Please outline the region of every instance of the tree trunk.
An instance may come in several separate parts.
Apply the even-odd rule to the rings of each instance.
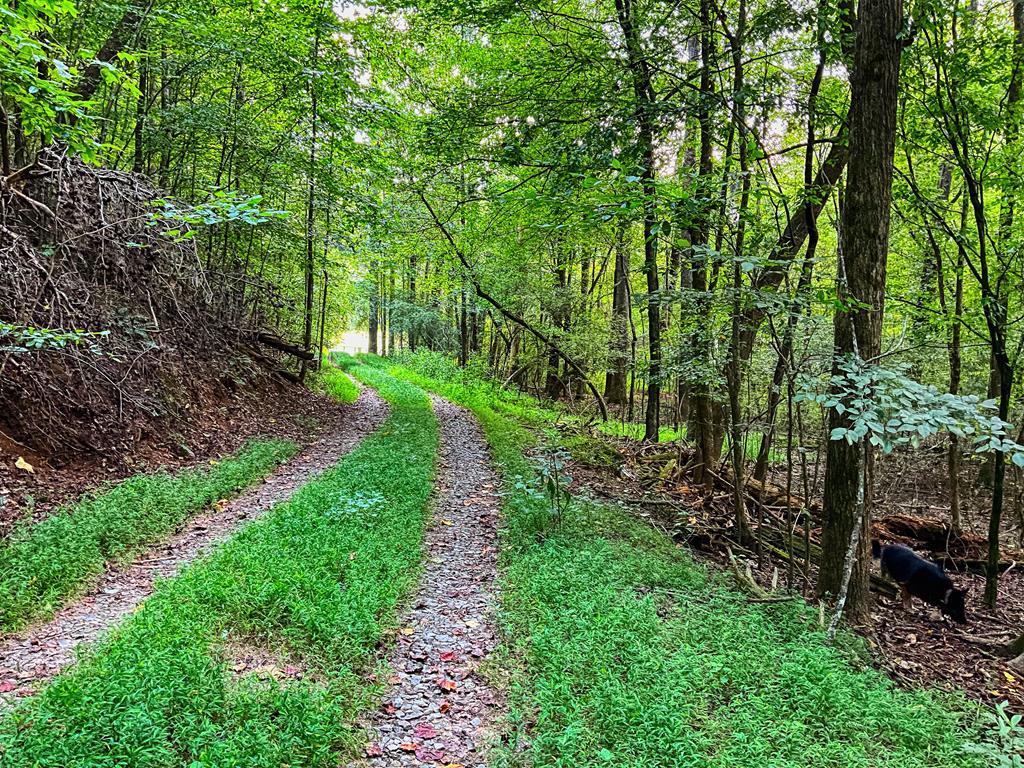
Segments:
[[[761,441],[753,475],[754,479],[763,481],[766,477],[783,382],[792,365],[794,341],[800,314],[792,306],[787,317],[785,332],[774,371],[768,398],[767,425]],[[811,190],[814,180],[814,156],[816,132],[816,105],[826,61],[819,23],[818,44],[819,58],[808,96],[808,112],[807,143],[804,160],[804,187]],[[817,213],[805,206],[804,214],[807,237],[807,250],[802,263],[796,293],[798,300],[810,285],[819,237],[817,225]],[[819,4],[819,19],[824,10]]]
[[[314,309],[314,277],[315,261],[314,257],[315,235],[315,207],[316,177],[315,173],[318,123],[318,96],[315,82],[311,77],[309,85],[311,112],[311,130],[307,184],[306,235],[306,248],[304,269],[305,285],[303,339],[304,348],[311,350]],[[319,43],[320,27],[318,18],[314,36],[312,52],[312,63],[315,70],[319,59]],[[300,381],[305,379],[306,365],[304,361],[300,368]]]
[[[688,434],[695,447],[694,469],[695,481],[703,485],[710,492],[714,486],[713,468],[718,466],[720,458],[720,443],[716,438],[716,412],[709,387],[704,381],[690,386],[687,395],[689,410]],[[710,0],[701,0],[700,7],[701,29],[701,54],[700,99],[698,109],[698,120],[700,139],[697,195],[704,197],[712,175],[712,131],[710,106],[713,96]],[[699,212],[690,233],[691,251],[691,284],[698,299],[696,305],[698,317],[708,311],[708,300],[703,294],[709,289],[709,266],[707,256],[698,253],[697,248],[708,245],[709,234],[708,207],[712,203],[706,202],[703,210]],[[698,364],[711,366],[711,357],[707,339],[698,333],[691,337],[693,355]]]
[[[644,52],[633,14],[632,0],[616,0],[615,5],[627,55],[627,63],[632,76],[638,134],[638,147],[642,164],[640,175],[643,193],[643,227],[644,267],[647,280],[647,312],[649,343],[648,398],[645,416],[644,439],[657,442],[659,436],[661,379],[661,324],[658,292],[660,279],[657,256],[656,207],[654,111],[656,103],[649,60]]]
[[[625,226],[616,232],[611,325],[611,336],[609,346],[609,369],[606,373],[605,390],[605,399],[610,403],[621,405],[626,402],[627,364],[629,345],[629,308],[628,291],[629,267],[625,244]]]
[[[849,127],[849,165],[846,200],[843,206],[838,293],[843,304],[855,308],[835,314],[834,329],[836,367],[844,356],[854,355],[871,362],[880,352],[889,231],[898,88],[903,17],[902,0],[860,0],[851,84]],[[818,585],[818,593],[846,599],[846,617],[858,622],[869,621],[869,531],[872,504],[873,450],[857,441],[851,445],[844,440],[829,440],[826,461],[822,554]],[[850,424],[842,415],[832,409],[829,420],[830,430]]]
[[[418,267],[416,253],[411,253],[409,259],[409,304],[415,304],[417,296],[417,273]],[[418,340],[418,335],[414,324],[411,324],[408,329],[408,341],[410,351],[415,352],[417,348]]]
[[[746,0],[739,0],[737,12],[737,29],[730,37],[734,74],[734,118],[739,138],[739,161],[741,181],[741,192],[737,212],[737,228],[733,257],[733,304],[731,310],[731,331],[726,374],[729,403],[729,424],[733,477],[733,504],[737,534],[741,544],[751,539],[745,499],[745,433],[743,428],[741,394],[743,366],[740,356],[741,320],[743,301],[743,275],[741,264],[745,246],[746,216],[750,193],[750,176],[748,172],[747,136],[743,55],[742,49],[745,35],[746,19]]]
[[[379,289],[376,279],[377,268],[375,264],[371,269],[373,276],[373,281],[369,302],[368,335],[369,333],[368,346],[368,352],[371,354],[378,354],[379,320]]]
[[[84,70],[76,88],[76,95],[83,101],[90,101],[102,82],[102,69],[115,59],[118,55],[137,33],[143,21],[142,10],[136,5],[132,3],[125,11],[91,62]]]

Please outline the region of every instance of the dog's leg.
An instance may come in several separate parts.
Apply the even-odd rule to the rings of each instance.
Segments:
[[[902,598],[902,605],[905,610],[909,611],[912,606],[912,597],[909,591],[906,586],[901,584],[900,586]]]

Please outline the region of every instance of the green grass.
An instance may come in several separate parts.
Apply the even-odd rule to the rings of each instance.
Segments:
[[[359,389],[353,381],[343,372],[344,368],[334,364],[331,360],[319,370],[313,388],[324,393],[345,404],[353,403],[358,399]]]
[[[553,428],[566,433],[562,440],[573,454],[580,453],[579,459],[586,461],[586,456],[595,453],[604,455],[604,459],[596,464],[607,464],[611,459],[606,449],[602,449],[596,436],[589,446],[582,446],[578,428],[595,429],[598,433],[616,438],[643,439],[644,423],[617,420],[595,421],[564,411],[555,404],[545,403],[527,394],[503,387],[486,377],[482,369],[474,363],[463,370],[449,356],[429,351],[398,354],[392,361],[436,384],[447,386],[457,386],[465,394],[471,393],[477,401],[487,403],[490,408],[533,430],[543,430],[550,436]],[[685,424],[678,429],[663,425],[659,430],[659,442],[668,443],[686,439]],[[760,432],[750,432],[746,438],[745,453],[748,461],[756,461],[761,439]],[[784,454],[772,447],[769,454],[769,463],[776,464],[785,461]],[[343,353],[332,353],[332,361],[337,354],[339,361],[353,358]],[[722,455],[728,457],[729,443],[726,437]]]
[[[606,422],[599,422],[598,429],[603,433],[615,437],[626,437],[636,440],[642,440],[644,435],[645,427],[643,423],[637,422],[627,422],[611,419]],[[685,436],[685,429],[677,430],[670,427],[662,426],[659,430],[659,442],[670,442],[680,439]]]
[[[355,372],[391,403],[392,413],[383,426],[351,454],[175,579],[163,583],[141,609],[80,663],[0,722],[0,762],[5,768],[28,767],[130,766],[141,768],[180,766],[334,768],[355,750],[363,738],[354,717],[371,702],[372,686],[363,675],[374,661],[376,647],[395,624],[395,605],[416,581],[437,449],[437,425],[424,392],[370,367]],[[225,646],[242,641],[275,650],[305,667],[303,680],[261,681],[248,674],[235,680]]]
[[[252,443],[234,456],[211,464],[210,468],[132,477],[88,496],[38,523],[18,527],[0,549],[0,630],[15,630],[34,619],[50,615],[70,598],[84,590],[92,578],[101,573],[108,561],[124,558],[159,540],[190,515],[256,482],[297,451],[294,442],[272,440]]]
[[[841,634],[840,647],[829,647],[812,613],[799,601],[774,605],[752,604],[668,539],[621,509],[574,501],[561,521],[552,521],[544,495],[537,492],[534,469],[524,455],[533,438],[526,430],[493,407],[484,390],[457,382],[436,382],[417,374],[393,371],[473,409],[482,423],[507,490],[502,548],[502,614],[506,639],[504,663],[514,669],[509,692],[512,737],[491,762],[499,768],[530,766],[585,768],[629,767],[871,768],[964,767],[984,764],[962,749],[976,734],[977,710],[963,700],[896,688],[889,679],[857,660],[855,639]]]

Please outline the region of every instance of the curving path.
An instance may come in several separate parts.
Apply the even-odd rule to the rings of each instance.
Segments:
[[[92,642],[135,610],[153,591],[156,580],[172,577],[184,566],[229,537],[246,524],[260,517],[274,505],[287,499],[299,488],[336,463],[383,423],[388,413],[388,406],[371,388],[363,387],[356,403],[341,408],[335,422],[327,425],[322,435],[265,479],[263,483],[244,492],[233,500],[191,518],[170,539],[142,554],[129,564],[110,568],[89,592],[62,610],[52,620],[0,638],[0,709],[8,707],[20,698],[32,695],[40,685],[74,662],[78,647]]]
[[[356,765],[381,768],[430,765],[475,767],[485,765],[484,749],[495,736],[495,723],[504,702],[480,672],[480,664],[497,645],[496,608],[497,525],[500,507],[497,482],[480,429],[471,413],[437,397],[432,398],[440,427],[440,450],[434,518],[425,537],[426,565],[409,612],[403,617],[396,646],[388,662],[392,672],[382,706],[369,717],[370,742],[365,758]]]

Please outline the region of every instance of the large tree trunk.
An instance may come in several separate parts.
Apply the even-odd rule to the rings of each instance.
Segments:
[[[870,361],[880,354],[889,230],[898,87],[903,17],[901,0],[860,0],[851,87],[849,162],[846,200],[843,207],[838,292],[844,304],[855,309],[837,312],[833,326],[837,366],[842,356],[857,356]],[[873,453],[869,446],[832,439],[828,443],[824,497],[823,554],[818,583],[819,593],[846,599],[846,616],[856,621],[869,620],[869,534],[873,465]],[[830,412],[830,428],[849,426],[847,420],[834,410]]]

